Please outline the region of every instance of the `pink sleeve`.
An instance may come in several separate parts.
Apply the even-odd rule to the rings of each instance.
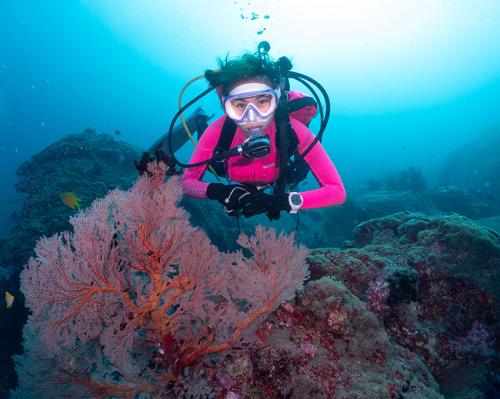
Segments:
[[[316,116],[317,112],[317,107],[313,105],[306,105],[298,110],[293,112],[291,116],[304,124],[308,126],[309,122]],[[293,91],[289,91],[289,101],[291,101],[302,98],[307,97],[304,93]]]
[[[339,205],[346,201],[346,193],[342,181],[333,163],[320,142],[317,142],[311,150],[306,156],[305,159],[320,186],[319,188],[309,191],[301,192],[304,202],[301,209],[308,209],[325,207]],[[303,153],[315,137],[307,127],[295,119],[291,118],[292,127],[297,134],[299,141],[299,152]]]
[[[226,116],[222,116],[207,127],[202,136],[197,144],[189,163],[194,163],[209,159],[213,156],[213,152],[218,142],[222,127]],[[204,175],[208,165],[202,165],[200,166],[186,169],[182,178],[182,186],[184,195],[196,198],[206,198],[206,190],[209,183],[205,183],[201,181]]]

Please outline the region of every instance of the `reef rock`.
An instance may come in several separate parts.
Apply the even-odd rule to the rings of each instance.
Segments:
[[[439,183],[443,185],[449,185],[479,192],[496,202],[499,206],[500,194],[500,159],[498,153],[500,146],[500,126],[497,126],[484,132],[481,136],[474,138],[471,142],[467,143],[448,156],[441,167],[439,174]]]
[[[421,169],[416,167],[411,167],[396,172],[384,177],[376,179],[371,179],[368,181],[366,189],[369,191],[398,191],[425,192],[427,185],[427,181]]]
[[[411,212],[420,212],[437,215],[441,213],[436,207],[432,201],[425,193],[412,191],[397,191],[381,190],[371,192],[367,191],[358,192],[351,195],[343,205],[336,207],[321,209],[316,212],[322,215],[319,223],[322,227],[323,233],[313,247],[341,246],[345,240],[352,239],[354,227],[363,222],[398,212],[408,211]]]
[[[500,213],[499,205],[494,197],[486,195],[477,191],[472,191],[452,186],[436,186],[427,194],[428,198],[432,201],[439,210],[446,213],[458,213],[469,218],[474,219],[484,218],[494,216]]]
[[[240,355],[229,359],[224,368],[217,371],[215,378],[224,389],[216,392],[215,398],[291,398],[295,399],[310,398],[314,399],[343,398],[355,399],[370,398],[443,398],[439,391],[439,387],[428,368],[415,353],[394,342],[384,329],[382,322],[343,283],[332,278],[325,277],[317,281],[311,281],[294,302],[284,304],[265,322],[257,333],[263,342],[258,350],[249,352],[243,351]],[[236,396],[229,396],[229,392],[234,392]]]
[[[20,166],[17,172],[19,181],[16,187],[17,191],[26,195],[20,212],[14,215],[14,223],[10,235],[7,239],[0,241],[0,263],[20,267],[28,260],[37,239],[43,235],[49,236],[55,233],[69,228],[68,219],[78,211],[63,204],[60,195],[65,192],[72,192],[79,198],[81,207],[86,207],[96,198],[104,196],[108,191],[117,187],[127,188],[137,179],[137,173],[132,160],[141,158],[141,150],[129,144],[116,140],[112,135],[96,133],[93,129],[86,129],[83,133],[71,134],[50,145]]]
[[[500,216],[496,216],[492,217],[480,219],[475,220],[475,224],[476,223],[492,230],[496,233],[500,235]]]
[[[405,212],[361,223],[354,231],[354,238],[344,250],[319,249],[312,252],[309,261],[313,278],[332,276],[341,281],[375,313],[384,324],[387,332],[394,341],[420,357],[429,368],[440,385],[442,393],[447,397],[488,397],[498,375],[499,359],[498,353],[500,326],[500,240],[498,235],[459,215],[432,217]],[[479,396],[464,395],[464,391],[475,391]]]
[[[358,209],[358,219],[363,221],[383,216],[397,212],[405,211],[414,212],[437,213],[437,210],[432,202],[425,196],[420,193],[409,191],[373,191],[355,197],[354,201]]]

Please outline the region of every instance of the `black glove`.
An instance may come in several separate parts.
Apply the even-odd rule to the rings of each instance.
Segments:
[[[168,156],[162,150],[158,150],[153,153],[147,152],[143,152],[141,160],[139,162],[134,159],[134,164],[141,176],[145,173],[151,174],[147,170],[147,165],[151,162],[156,160],[158,162],[162,161],[166,164],[168,168],[166,174],[169,175],[175,175],[181,173],[175,169],[175,162],[172,157]]]
[[[225,185],[221,183],[212,183],[208,185],[207,192],[207,196],[209,199],[216,200],[225,206],[224,207],[227,214],[231,216],[238,216],[240,210],[247,202],[250,198],[250,191],[245,187],[238,185]]]
[[[267,212],[270,220],[279,219],[279,211],[285,211],[290,212],[291,208],[289,202],[289,193],[274,194],[272,195],[257,191],[252,191],[241,211],[241,214],[246,217],[250,217],[259,214]]]

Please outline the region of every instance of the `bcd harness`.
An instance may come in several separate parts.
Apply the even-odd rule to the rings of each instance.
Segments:
[[[285,94],[285,101],[280,101],[275,116],[277,133],[275,139],[275,144],[280,156],[280,176],[276,184],[279,185],[280,180],[286,180],[281,185],[295,185],[305,179],[309,171],[309,168],[303,157],[299,155],[298,148],[299,140],[290,123],[290,116],[294,117],[307,126],[315,113],[310,115],[301,115],[298,111],[308,106],[313,106],[317,111],[317,102],[312,98],[307,96],[293,99],[289,99],[288,93]],[[223,156],[229,149],[233,140],[237,127],[234,121],[226,116],[216,147],[215,153],[220,155],[219,160],[214,160],[210,164],[219,177],[227,177],[227,159]],[[283,134],[285,135],[286,147],[286,154],[281,148],[285,146],[281,143]],[[287,162],[283,166],[281,162],[283,160]],[[282,174],[284,170],[287,174]],[[280,133],[283,128],[285,131]]]

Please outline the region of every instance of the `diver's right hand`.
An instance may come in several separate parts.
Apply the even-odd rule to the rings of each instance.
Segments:
[[[175,162],[173,157],[166,155],[162,150],[158,150],[153,153],[149,152],[143,152],[142,157],[139,161],[133,160],[135,167],[141,176],[146,173],[151,177],[151,173],[148,170],[148,164],[153,161],[162,162],[167,166],[166,175],[174,175],[182,173],[177,171]]]
[[[155,160],[154,156],[152,153],[148,152],[143,152],[141,159],[139,161],[133,160],[135,167],[141,176],[147,173],[149,174],[147,170],[147,165],[151,162]]]
[[[250,199],[250,191],[245,187],[238,185],[225,185],[221,183],[210,183],[207,188],[207,197],[210,199],[216,200],[225,206],[224,207],[227,214],[231,216],[235,216],[239,214],[239,212]]]

